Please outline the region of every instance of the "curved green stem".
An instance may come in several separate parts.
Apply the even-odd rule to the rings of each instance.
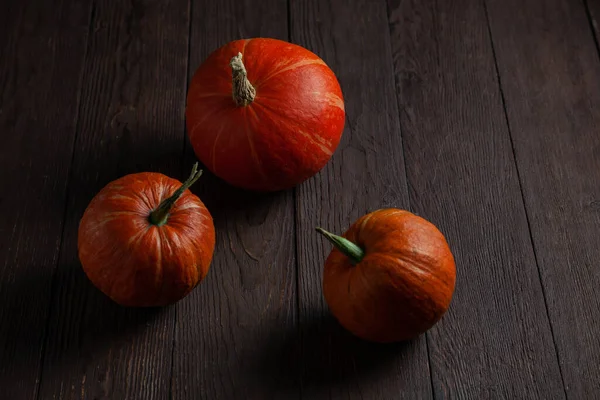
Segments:
[[[352,264],[355,265],[357,264],[364,258],[365,254],[364,250],[354,243],[349,240],[345,238],[331,233],[317,226],[316,230],[324,236],[340,251],[349,258]]]
[[[195,163],[189,178],[169,197],[162,201],[156,209],[150,213],[149,220],[151,224],[158,226],[164,225],[167,221],[171,210],[176,201],[180,198],[183,193],[199,179],[203,171],[197,169],[199,163]]]

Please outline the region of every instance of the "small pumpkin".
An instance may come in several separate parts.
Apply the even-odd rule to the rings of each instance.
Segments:
[[[334,235],[321,228],[317,228],[334,246],[325,263],[323,279],[323,290],[325,299],[332,313],[344,328],[362,339],[380,343],[404,341],[417,337],[437,323],[449,308],[454,290],[456,277],[455,262],[445,237],[432,223],[405,210],[389,208],[368,213],[356,221],[343,236]]]
[[[188,180],[183,183],[159,173],[146,172],[127,175],[107,184],[91,201],[81,219],[78,232],[78,254],[84,271],[90,280],[98,289],[117,303],[124,306],[141,307],[165,306],[184,298],[207,275],[213,255],[215,243],[215,231],[211,215],[201,200],[188,189],[201,175],[196,163]]]
[[[298,45],[271,38],[253,38],[233,41],[214,51],[195,72],[191,81],[187,98],[186,115],[187,133],[196,156],[213,173],[233,186],[256,191],[277,191],[293,187],[311,177],[324,167],[338,146],[344,128],[345,110],[341,88],[335,75],[322,59],[312,52]]]

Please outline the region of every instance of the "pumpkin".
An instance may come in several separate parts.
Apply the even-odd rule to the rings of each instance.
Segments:
[[[187,133],[192,147],[197,157],[212,173],[234,186],[255,191],[277,191],[290,188],[313,176],[323,168],[338,146],[344,128],[345,116],[343,96],[336,76],[321,58],[301,46],[272,38],[256,38],[233,41],[212,52],[194,73],[188,90],[186,110]]]
[[[454,258],[442,233],[430,222],[405,210],[391,209],[382,209],[366,214],[355,222],[342,237],[320,228],[316,228],[335,246],[326,260],[323,275],[323,289],[324,297],[333,315],[345,329],[364,340],[382,343],[405,341],[417,337],[432,327],[448,310],[454,290],[456,275]]]
[[[202,175],[195,164],[189,179],[183,183],[159,173],[146,172],[127,175],[109,183],[91,200],[80,221],[78,233],[78,254],[85,274],[98,289],[120,305],[135,307],[156,307],[171,304],[185,297],[207,275],[212,258],[215,244],[215,233],[212,216],[201,200],[188,189]]]

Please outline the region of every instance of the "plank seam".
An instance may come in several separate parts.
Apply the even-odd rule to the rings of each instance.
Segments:
[[[294,241],[295,287],[296,294],[295,295],[295,314],[294,318],[296,326],[298,339],[297,342],[301,348],[296,349],[297,354],[303,354],[302,349],[302,331],[300,323],[300,297],[299,293],[300,289],[299,276],[298,241],[298,236],[297,229],[298,225],[297,204],[297,191],[294,187],[293,194],[293,214],[294,236]],[[298,386],[298,394],[300,399],[302,399],[302,379],[303,369],[300,369],[300,373],[298,377],[299,381]]]
[[[186,151],[186,124],[185,109],[187,105],[187,94],[190,81],[191,48],[193,11],[193,0],[188,0],[188,5],[187,9],[188,17],[188,28],[187,59],[185,77],[184,81],[183,100],[184,113],[182,131],[182,153],[180,169],[182,174],[184,174],[186,169],[186,159],[185,155]],[[173,400],[173,389],[175,374],[175,353],[177,338],[177,329],[178,315],[177,311],[179,306],[174,308],[174,313],[172,331],[172,339],[171,360],[169,386],[169,400]]]
[[[586,14],[593,39],[599,56],[600,58],[600,42],[599,44],[597,33],[595,28],[594,30],[594,26],[592,14],[590,10],[589,4],[589,0],[582,0],[583,4]]]
[[[492,33],[491,22],[489,17],[489,13],[486,0],[482,1],[488,28],[488,35],[492,52],[497,81],[504,113],[506,125],[513,155],[513,159],[517,175],[524,210],[529,234],[530,241],[538,274],[548,322],[553,342],[556,357],[563,387],[565,398],[568,398],[566,386],[555,334],[551,320],[546,292],[539,264],[537,252],[531,226],[530,217],[524,192],[522,179],[517,160],[511,125],[508,115],[508,111],[500,73],[498,61]]]
[[[301,347],[296,349],[297,353],[295,354],[303,354],[302,349],[302,331],[300,323],[300,282],[298,247],[298,207],[297,203],[298,199],[298,192],[297,187],[294,187],[292,193],[293,199],[292,203],[293,213],[294,252],[295,278],[295,314],[294,316],[298,339],[296,343]],[[292,25],[291,0],[287,0],[287,17],[288,41],[292,43]],[[302,379],[303,369],[300,369],[298,385],[298,399],[303,399],[302,390]]]
[[[44,374],[44,365],[47,347],[49,328],[52,314],[52,300],[57,289],[56,277],[58,266],[62,253],[62,243],[64,239],[67,224],[66,221],[69,203],[74,161],[75,161],[76,146],[80,125],[80,117],[82,105],[81,100],[85,73],[85,69],[89,52],[90,42],[96,11],[96,4],[94,0],[91,0],[90,9],[88,19],[88,29],[85,41],[85,48],[81,65],[81,70],[78,83],[76,112],[74,117],[75,133],[71,144],[72,150],[72,155],[69,167],[66,184],[66,192],[65,203],[63,211],[61,235],[57,245],[59,250],[56,259],[51,279],[48,309],[45,324],[42,344],[35,399],[39,400]]]
[[[400,135],[399,135],[404,166],[405,180],[405,188],[407,195],[408,209],[412,210],[410,195],[410,187],[406,157],[403,134],[402,123],[400,116],[400,112],[401,106],[397,90],[398,90],[399,84],[397,75],[393,72],[394,80],[394,96],[396,100],[398,125],[400,129]],[[392,65],[392,71],[395,71],[394,59],[391,38],[392,34],[391,19],[391,12],[389,4],[389,1],[385,0],[385,6],[386,16],[388,23],[388,36],[389,52]],[[431,398],[435,398],[435,392],[430,349],[429,334],[425,332],[425,345],[427,353],[428,368],[430,376],[430,388]]]

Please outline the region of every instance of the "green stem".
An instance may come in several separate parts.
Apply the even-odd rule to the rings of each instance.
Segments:
[[[347,239],[337,235],[331,233],[317,226],[316,230],[324,236],[340,251],[349,258],[352,264],[355,265],[357,264],[364,258],[365,254],[364,250],[354,243]]]
[[[151,224],[158,226],[164,225],[167,221],[171,210],[176,201],[180,198],[183,193],[199,179],[203,171],[197,169],[199,163],[195,163],[189,178],[169,197],[162,201],[156,209],[150,213],[149,220]]]

